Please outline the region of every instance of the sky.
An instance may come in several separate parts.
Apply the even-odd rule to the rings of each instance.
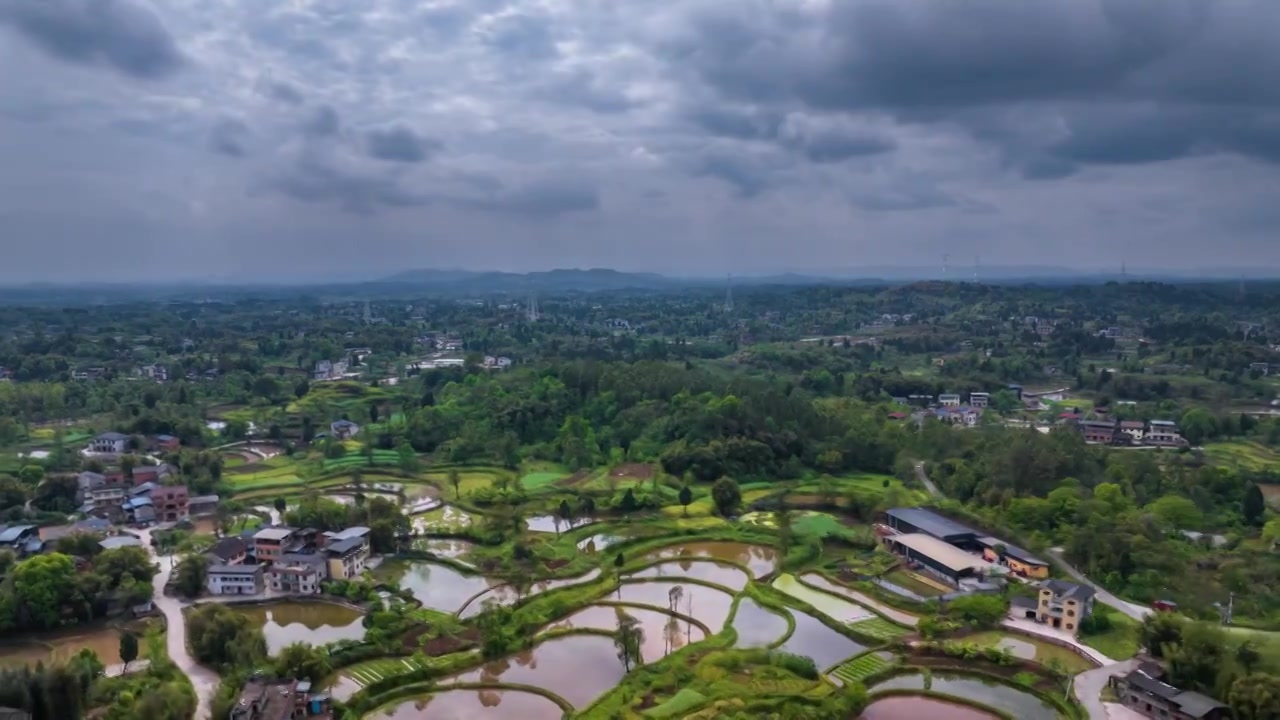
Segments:
[[[238,0],[0,0],[0,283],[367,278],[420,267],[518,271],[592,266],[679,274],[857,271],[858,267],[968,265],[1052,265],[1094,270],[1280,266],[1280,2],[1270,0]]]

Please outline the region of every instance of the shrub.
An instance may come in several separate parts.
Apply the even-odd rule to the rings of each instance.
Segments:
[[[771,652],[769,658],[771,664],[786,670],[804,679],[815,680],[819,677],[819,673],[813,658],[784,652]]]

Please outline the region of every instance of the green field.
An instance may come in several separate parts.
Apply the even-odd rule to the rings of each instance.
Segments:
[[[1096,605],[1094,614],[1105,614],[1111,620],[1111,629],[1105,633],[1094,635],[1081,635],[1080,639],[1082,643],[1099,651],[1112,659],[1121,660],[1131,657],[1139,651],[1138,622],[1123,614],[1101,605]]]
[[[835,668],[830,674],[847,684],[861,681],[885,669],[891,665],[889,661],[882,658],[876,653],[869,653],[853,659]]]
[[[1231,441],[1206,444],[1203,450],[1207,458],[1214,463],[1223,467],[1236,468],[1257,472],[1280,469],[1280,454],[1258,443],[1243,441]]]
[[[683,688],[675,695],[662,703],[647,710],[642,713],[645,717],[654,718],[675,718],[682,717],[691,710],[707,702],[707,698],[700,693],[688,688]]]
[[[326,459],[323,464],[324,471],[330,471],[348,469],[357,469],[361,467],[398,465],[400,461],[398,453],[392,450],[373,450],[371,457],[367,457],[362,453],[346,455],[340,458],[332,459]]]
[[[540,472],[531,472],[521,477],[520,482],[521,486],[527,490],[536,490],[548,485],[564,477],[563,473],[546,471]]]
[[[876,617],[870,619],[852,623],[849,627],[856,632],[865,636],[884,642],[892,641],[907,635],[909,631],[895,624],[881,618]]]
[[[938,597],[946,593],[943,589],[918,579],[914,574],[903,570],[895,570],[883,576],[885,580],[926,598]]]

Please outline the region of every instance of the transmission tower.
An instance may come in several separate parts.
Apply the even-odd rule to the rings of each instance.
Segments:
[[[726,292],[724,307],[725,313],[732,312],[734,308],[732,292],[732,276],[730,273],[727,277]]]
[[[534,323],[540,319],[540,312],[538,308],[536,295],[531,295],[529,302],[527,316],[529,322]]]

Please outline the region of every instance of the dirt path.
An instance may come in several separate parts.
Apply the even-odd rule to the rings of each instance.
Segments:
[[[925,487],[931,496],[944,499],[945,497],[927,475],[924,462],[917,462],[915,465],[915,473],[917,478]]]

